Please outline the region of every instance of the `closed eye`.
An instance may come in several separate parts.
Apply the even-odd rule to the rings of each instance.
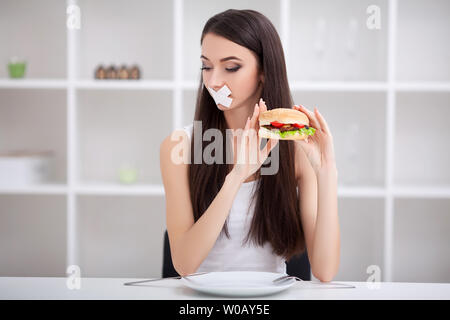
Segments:
[[[230,72],[235,72],[239,70],[240,68],[240,66],[239,66],[229,69],[225,69]]]
[[[231,69],[226,68],[225,70],[227,70],[229,72],[235,72],[239,70],[240,68],[240,66],[236,66],[238,67],[230,68]],[[206,67],[202,66],[204,67],[199,68],[202,70],[206,70],[207,71],[211,69],[212,68]]]

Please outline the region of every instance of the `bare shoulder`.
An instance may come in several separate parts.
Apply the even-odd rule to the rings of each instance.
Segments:
[[[179,143],[181,142],[186,143],[188,143],[189,139],[189,138],[186,132],[182,129],[177,129],[172,131],[169,135],[164,138],[162,142],[160,147],[160,151],[163,151],[163,148],[168,148],[170,149],[174,147]]]
[[[180,129],[176,129],[163,139],[160,146],[160,157],[165,157],[165,160],[169,160],[169,156],[171,158],[176,155],[176,152],[184,148],[188,148],[190,146],[188,134],[184,130]],[[170,159],[175,160],[173,164],[180,164],[176,160],[180,159]]]
[[[161,175],[164,188],[166,204],[166,223],[172,252],[176,251],[178,242],[181,236],[194,224],[192,204],[190,198],[190,193],[188,172],[189,166],[188,156],[189,154],[190,140],[187,134],[184,130],[175,130],[163,140],[160,146],[160,163]]]
[[[186,175],[186,180],[189,161],[189,150],[190,146],[188,134],[184,130],[178,129],[171,132],[169,135],[165,137],[160,146],[160,166],[162,179],[166,190],[170,187],[170,182],[172,177],[184,178]]]

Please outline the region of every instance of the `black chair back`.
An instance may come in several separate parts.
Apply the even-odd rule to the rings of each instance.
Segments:
[[[179,276],[173,265],[171,255],[169,239],[167,229],[164,234],[164,239],[163,258],[163,262],[162,277],[166,278],[167,277],[174,277]]]
[[[306,249],[305,252],[300,255],[294,257],[285,264],[287,264],[286,273],[289,275],[298,277],[304,280],[311,280],[311,274],[310,265]],[[162,278],[170,277],[179,276],[173,265],[171,255],[170,246],[167,229],[164,234],[164,242],[163,263]]]

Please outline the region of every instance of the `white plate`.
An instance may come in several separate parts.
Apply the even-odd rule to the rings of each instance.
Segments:
[[[243,297],[268,295],[280,292],[287,289],[296,283],[296,279],[289,279],[284,281],[280,284],[275,284],[271,281],[275,279],[287,275],[280,273],[243,271],[229,271],[227,272],[212,272],[181,279],[182,283],[186,286],[192,289],[203,293],[222,296]]]

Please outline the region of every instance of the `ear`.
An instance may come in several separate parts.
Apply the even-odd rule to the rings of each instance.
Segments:
[[[264,77],[264,73],[261,73],[260,79],[263,84],[264,84],[265,78]]]

